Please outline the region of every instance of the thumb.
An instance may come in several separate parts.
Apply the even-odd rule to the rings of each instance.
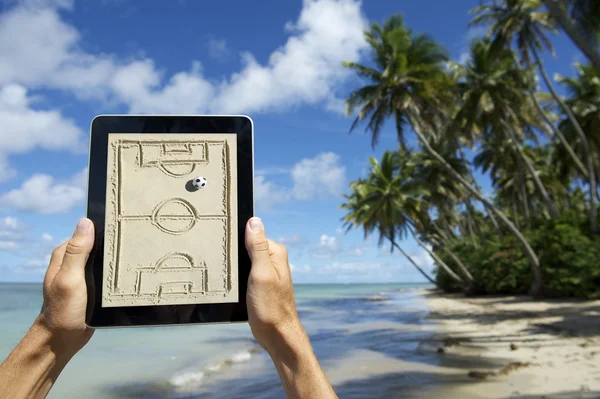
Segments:
[[[270,264],[270,260],[269,243],[265,232],[263,223],[261,219],[257,217],[253,217],[248,222],[246,226],[245,241],[246,247],[253,265],[264,264]]]
[[[83,273],[88,256],[93,246],[94,238],[94,227],[92,222],[88,218],[83,218],[79,220],[72,238],[68,242],[65,251],[61,271],[69,273],[79,272]]]

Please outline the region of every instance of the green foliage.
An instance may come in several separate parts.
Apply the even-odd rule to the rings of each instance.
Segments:
[[[590,299],[600,299],[600,238],[592,239],[584,233],[584,228],[581,223],[575,224],[570,220],[563,219],[558,221],[546,223],[534,232],[532,241],[536,247],[542,263],[544,276],[549,295],[565,297],[584,297]]]
[[[474,283],[471,293],[476,295],[491,294],[526,294],[531,282],[531,270],[519,244],[511,236],[507,236],[502,242],[497,239],[488,240],[485,246],[477,248],[465,242],[456,245],[451,249],[463,262],[474,277]],[[455,287],[448,283],[446,274],[442,269],[438,269],[436,277],[439,284],[445,289],[456,291]],[[445,257],[447,263],[452,264],[451,258]]]
[[[600,81],[597,70],[590,65],[578,65],[576,77],[557,77],[568,95],[563,99],[556,94],[545,70],[541,52],[555,52],[549,35],[556,33],[555,20],[547,13],[542,0],[487,0],[474,9],[472,24],[487,26],[487,35],[472,43],[469,60],[465,63],[448,62],[447,52],[429,36],[412,32],[400,16],[393,16],[381,25],[374,24],[364,33],[371,50],[371,63],[344,62],[344,66],[363,78],[364,85],[351,92],[346,101],[348,115],[356,114],[351,131],[364,122],[375,146],[386,121],[394,121],[400,149],[385,152],[380,162],[372,158],[369,177],[353,181],[342,209],[349,211],[344,219],[347,228],[361,228],[366,234],[378,234],[380,244],[388,244],[401,251],[402,240],[410,234],[425,248],[434,247],[437,267],[436,282],[444,290],[483,294],[541,294],[570,297],[600,298],[600,237],[597,227],[597,204],[600,198],[596,183],[600,183]],[[571,16],[583,32],[599,25],[598,8],[589,0],[572,0]],[[491,183],[492,192],[483,195],[477,170]],[[543,78],[552,96],[538,92],[537,74]],[[409,146],[411,133],[417,139],[414,147]]]
[[[600,299],[600,239],[597,235],[593,239],[587,230],[586,220],[578,214],[568,213],[556,220],[538,220],[536,226],[526,232],[535,251],[539,255],[545,286],[545,295],[552,297],[576,297],[590,299]],[[510,235],[501,241],[493,235],[486,240],[486,244],[477,248],[466,242],[457,243],[451,247],[473,275],[475,282],[472,293],[477,295],[492,294],[526,294],[532,278],[530,269],[520,246]],[[437,269],[436,280],[441,288],[450,292],[460,291],[442,269]],[[439,256],[452,266],[452,261],[444,252],[438,251]]]

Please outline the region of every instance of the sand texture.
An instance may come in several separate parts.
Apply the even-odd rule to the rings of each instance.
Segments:
[[[444,295],[428,295],[428,304],[434,310],[427,319],[437,324],[439,329],[434,338],[432,350],[438,350],[441,362],[456,366],[450,368],[457,379],[445,385],[444,396],[450,398],[600,398],[600,301],[549,300],[545,301],[535,301],[525,297],[479,298],[466,298]]]
[[[217,303],[238,302],[237,269],[237,179],[236,136],[232,134],[116,134],[109,134],[108,149],[104,265],[102,307]],[[192,179],[200,175],[208,180],[206,187],[198,189],[193,188]]]

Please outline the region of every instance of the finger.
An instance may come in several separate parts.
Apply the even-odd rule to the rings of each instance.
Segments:
[[[267,239],[262,220],[257,217],[253,217],[248,222],[246,226],[245,241],[246,247],[252,262],[252,271],[271,271],[272,269],[270,254],[269,240]]]
[[[44,280],[44,286],[48,286],[52,281],[56,275],[57,272],[59,271],[62,264],[68,241],[55,248],[51,255],[48,268]]]
[[[269,239],[270,256],[272,264],[280,279],[291,279],[291,273],[288,258],[288,253],[286,248],[282,245],[276,242]]]
[[[93,224],[88,218],[83,218],[79,220],[72,238],[68,242],[66,246],[60,273],[77,273],[83,276],[86,262],[93,245],[94,239],[94,229]]]

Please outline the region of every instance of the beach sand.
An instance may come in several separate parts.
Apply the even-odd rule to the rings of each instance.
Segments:
[[[107,163],[106,208],[102,303],[102,307],[171,305],[238,302],[237,183],[237,163],[236,136],[231,134],[153,134],[111,133],[108,138],[109,149]],[[206,178],[206,187],[194,189],[192,180],[196,178]]]
[[[435,350],[444,361],[439,373],[445,379],[443,395],[447,398],[600,398],[600,301],[588,301],[558,300],[536,301],[526,297],[466,298],[456,295],[444,295],[432,291],[422,292],[432,310],[426,319],[434,325],[434,335],[422,345],[427,351]]]

